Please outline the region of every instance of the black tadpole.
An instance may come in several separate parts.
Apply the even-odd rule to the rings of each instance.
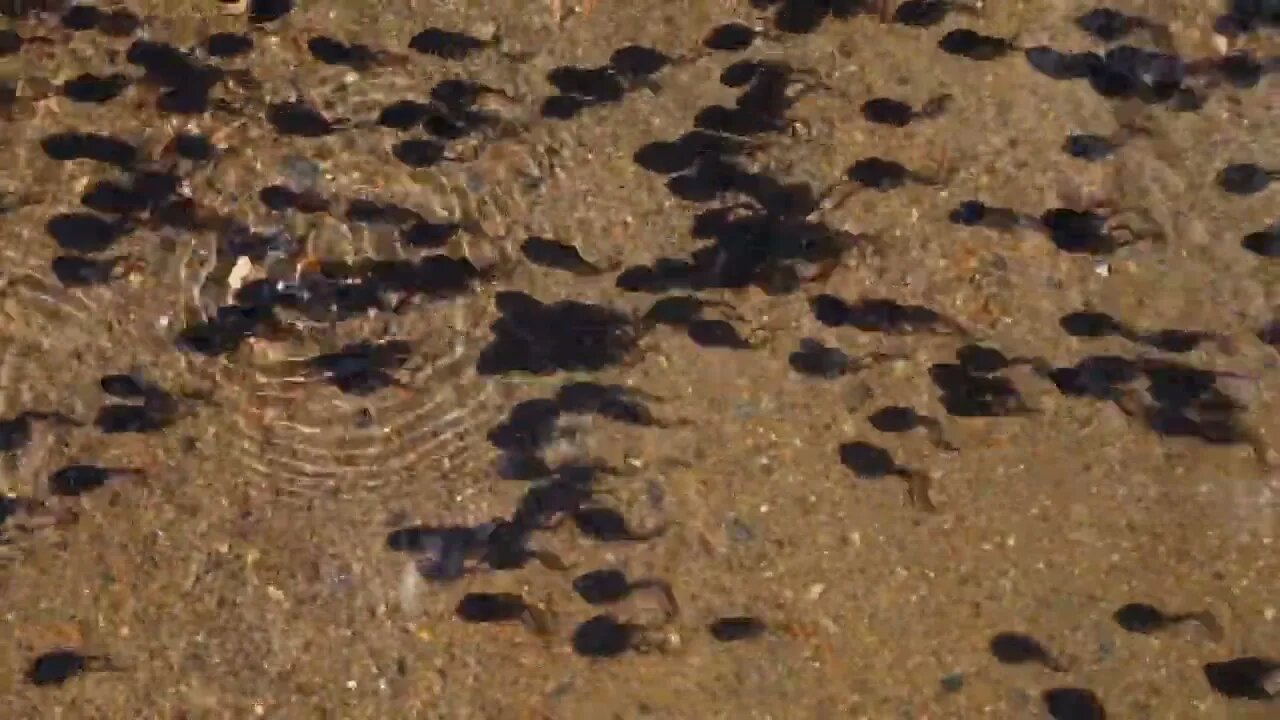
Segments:
[[[1053,657],[1047,649],[1035,639],[1025,634],[1009,632],[1004,632],[993,636],[988,646],[993,656],[1002,664],[1037,664],[1055,672],[1065,672],[1069,669],[1065,664]]]
[[[1215,638],[1221,637],[1223,633],[1221,625],[1210,611],[1201,611],[1182,613],[1167,613],[1152,605],[1144,603],[1129,603],[1116,610],[1112,616],[1116,623],[1123,629],[1131,633],[1151,635],[1187,622],[1193,622],[1202,626]]]
[[[61,648],[43,653],[32,661],[23,676],[30,684],[40,687],[58,686],[86,672],[112,672],[122,670],[106,655],[87,655],[71,648]]]
[[[1251,195],[1261,192],[1267,188],[1274,179],[1280,177],[1280,170],[1268,169],[1253,163],[1236,163],[1224,167],[1218,174],[1216,180],[1220,188],[1227,193],[1235,195]]]

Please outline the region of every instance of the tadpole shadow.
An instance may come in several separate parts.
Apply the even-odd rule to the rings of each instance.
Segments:
[[[1026,634],[1013,632],[1001,632],[990,638],[989,649],[994,658],[1001,663],[1010,665],[1033,664],[1042,666],[1054,672],[1065,672],[1069,669],[1066,664],[1056,658],[1036,639]]]
[[[153,383],[129,375],[106,375],[99,381],[104,393],[125,402],[108,402],[99,408],[93,424],[102,434],[138,433],[142,434],[160,432],[191,413],[194,402],[208,400],[203,396],[192,394],[176,395]]]
[[[294,281],[253,280],[244,284],[234,295],[233,303],[220,306],[207,316],[189,322],[178,334],[178,345],[186,350],[208,356],[228,355],[239,349],[244,341],[252,337],[284,339],[297,336],[298,330],[284,316],[289,312],[313,322],[336,323],[367,315],[372,311],[402,312],[412,301],[437,302],[473,291],[477,284],[492,277],[491,269],[479,269],[469,261],[442,254],[429,254],[414,260],[388,260],[326,261],[301,265]],[[252,238],[230,256],[245,255],[261,261],[274,241],[269,237]],[[396,208],[369,204],[360,206],[348,220],[363,221],[396,216]],[[356,374],[341,380],[388,378],[371,374],[363,376]],[[221,272],[230,273],[230,263]],[[349,387],[358,392],[358,382]]]
[[[1016,365],[1029,365],[1043,370],[1044,362],[1036,358],[1009,358],[997,349],[977,344],[969,344],[958,349],[956,363],[935,363],[928,368],[929,377],[941,392],[939,400],[950,416],[957,417],[1025,417],[1037,412],[1025,401],[1021,393],[1011,380],[999,373]]]
[[[222,59],[232,59],[249,54],[255,47],[254,40],[249,35],[225,31],[212,33],[204,39],[205,50],[210,57]]]
[[[62,27],[75,32],[82,32],[94,30],[108,38],[127,38],[137,33],[144,23],[139,16],[125,8],[102,9],[86,3],[72,3],[65,0],[19,0],[8,4],[13,11],[19,8],[26,12],[54,12],[63,11],[60,20]],[[19,14],[14,12],[7,12],[8,16]]]
[[[628,45],[615,50],[606,64],[593,67],[561,66],[552,69],[546,77],[559,93],[548,97],[542,105],[541,113],[544,118],[559,120],[570,120],[586,109],[602,105],[618,103],[630,92],[641,87],[656,91],[658,87],[654,77],[675,62],[672,58],[654,49],[637,45]]]
[[[772,21],[778,31],[789,34],[801,35],[815,33],[825,22],[846,20],[862,15],[879,14],[881,0],[751,0],[752,7],[760,10],[774,8]]]
[[[1187,437],[1211,444],[1249,444],[1262,459],[1266,454],[1266,445],[1254,430],[1247,426],[1241,416],[1244,409],[1240,402],[1217,386],[1220,379],[1243,376],[1201,369],[1177,361],[1146,358],[1137,360],[1116,356],[1087,356],[1072,366],[1037,370],[1052,381],[1061,393],[1068,396],[1111,402],[1128,416],[1142,423],[1151,430],[1164,437]],[[1136,382],[1145,379],[1145,390],[1132,387]]]
[[[320,380],[333,386],[345,394],[364,397],[390,387],[403,387],[393,374],[408,361],[412,352],[412,345],[404,340],[388,339],[376,342],[366,340],[347,344],[334,352],[324,353],[303,360],[299,369],[303,378]]]
[[[63,82],[61,92],[63,96],[74,102],[90,104],[103,104],[120,96],[131,84],[127,76],[117,73],[101,76],[90,73],[83,73]]]
[[[878,480],[889,477],[901,479],[906,485],[908,502],[914,507],[925,512],[935,512],[937,509],[930,497],[932,478],[927,472],[918,471],[898,464],[886,449],[864,441],[854,441],[842,444],[839,449],[840,462],[857,477],[866,480]]]
[[[440,582],[454,581],[481,570],[497,571],[523,568],[531,559],[550,569],[563,570],[568,568],[556,554],[530,547],[532,528],[499,518],[473,526],[452,525],[448,526],[413,525],[392,531],[386,541],[389,550],[413,555],[417,572],[425,579]]]
[[[863,298],[851,304],[833,295],[824,293],[815,297],[809,304],[816,320],[829,327],[852,327],[864,332],[871,332],[895,335],[928,334],[968,336],[968,331],[958,322],[924,306],[905,304],[886,298]]]
[[[520,249],[524,257],[535,265],[564,272],[581,277],[590,277],[602,275],[612,268],[600,266],[584,258],[579,249],[575,246],[551,239],[532,235],[522,243]]]
[[[1265,685],[1267,678],[1280,669],[1280,663],[1272,659],[1253,656],[1247,656],[1224,661],[1206,663],[1203,667],[1204,675],[1214,691],[1229,698],[1262,701],[1272,699],[1272,694]]]
[[[59,214],[50,219],[46,225],[46,230],[60,249],[70,252],[88,254],[100,253],[108,250],[132,230],[132,224],[124,219],[110,220],[93,213],[81,212]]]
[[[45,412],[28,410],[6,418],[0,418],[0,453],[11,453],[20,451],[29,445],[33,438],[33,433],[38,424],[47,424],[53,427],[69,428],[81,426],[80,422],[71,417],[59,412]]]
[[[1098,311],[1086,310],[1064,314],[1059,320],[1060,327],[1070,336],[1080,338],[1118,337],[1165,352],[1180,354],[1191,352],[1207,341],[1221,339],[1221,335],[1206,331],[1167,329],[1145,331],[1131,327],[1112,316]]]
[[[483,375],[501,375],[520,372],[545,376],[560,371],[598,371],[610,366],[627,363],[637,348],[638,334],[636,324],[630,316],[606,306],[571,300],[544,303],[523,292],[505,291],[498,294],[496,302],[502,316],[492,324],[493,339],[481,352],[477,362],[477,371]]]
[[[134,165],[139,157],[139,150],[135,145],[108,135],[86,132],[63,132],[47,135],[41,141],[41,148],[48,157],[54,160],[66,162],[81,159],[86,159],[127,169]]]
[[[897,4],[893,11],[892,20],[898,24],[910,27],[924,28],[936,26],[948,18],[951,13],[956,12],[972,15],[977,15],[977,7],[963,0],[904,0]]]
[[[1002,58],[1019,49],[1018,45],[1010,39],[984,34],[968,28],[957,28],[946,33],[938,42],[938,48],[946,54],[980,62],[992,61]]]
[[[1041,698],[1046,712],[1052,720],[1106,720],[1107,714],[1101,699],[1092,690],[1070,687],[1051,688],[1041,693]]]
[[[275,22],[284,18],[292,12],[295,8],[293,0],[249,0],[248,8],[249,12],[248,19],[251,24],[265,24]]]
[[[1280,28],[1280,9],[1264,1],[1254,0],[1223,0],[1224,13],[1216,18],[1213,29],[1222,35],[1233,38],[1267,29]]]
[[[144,69],[144,76],[141,82],[155,86],[161,91],[156,103],[156,109],[163,113],[186,115],[198,115],[209,111],[212,106],[211,96],[213,89],[223,80],[225,71],[214,65],[201,62],[191,53],[164,42],[145,39],[138,39],[133,42],[125,53],[126,62]]]
[[[1127,44],[1118,44],[1101,53],[1092,51],[1065,52],[1046,46],[1034,46],[1024,50],[1025,57],[1033,69],[1054,80],[1085,80],[1099,96],[1108,99],[1135,99],[1149,105],[1160,105],[1176,112],[1196,112],[1204,107],[1208,92],[1225,84],[1241,90],[1257,86],[1264,74],[1275,69],[1261,63],[1246,51],[1189,59],[1170,52],[1149,49]],[[1156,25],[1147,22],[1146,27],[1155,28],[1158,36],[1168,35]]]
[[[683,330],[689,339],[700,347],[742,350],[755,349],[757,345],[744,337],[734,325],[725,318],[708,318],[703,316],[706,311],[719,308],[720,312],[735,320],[742,320],[727,303],[705,300],[690,295],[667,296],[655,302],[641,318],[642,327],[647,331],[657,326],[666,326]]]
[[[461,61],[480,51],[493,46],[493,42],[483,40],[465,33],[432,26],[422,30],[411,38],[409,48],[419,53],[447,61]]]
[[[74,464],[62,467],[49,475],[47,482],[50,493],[56,496],[71,497],[83,495],[99,489],[113,481],[145,477],[145,472],[135,468],[116,468],[85,464]]]
[[[384,54],[367,45],[359,43],[346,43],[329,36],[317,35],[307,40],[307,49],[313,58],[328,65],[345,66],[357,71],[367,70],[380,63]]]
[[[765,173],[748,169],[741,156],[756,144],[751,137],[784,132],[790,123],[786,114],[803,95],[828,88],[821,80],[778,61],[753,60],[734,63],[722,73],[721,83],[742,90],[732,108],[718,105],[704,108],[695,115],[694,129],[673,141],[660,141],[641,147],[634,155],[635,162],[647,170],[667,176],[667,189],[677,198],[697,204],[713,204],[698,215],[691,232],[695,238],[712,241],[686,258],[660,258],[651,264],[628,267],[617,278],[616,286],[630,292],[662,293],[675,290],[738,289],[755,285],[773,296],[796,292],[804,283],[827,277],[864,238],[827,225],[818,218],[842,184],[818,191],[806,183],[785,182]]]
[[[267,110],[267,120],[280,135],[310,138],[321,138],[332,134],[345,127],[345,121],[341,120],[335,121],[328,118],[321,112],[301,99],[272,103]]]

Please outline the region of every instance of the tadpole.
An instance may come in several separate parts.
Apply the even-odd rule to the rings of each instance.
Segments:
[[[87,655],[69,648],[63,648],[46,652],[35,658],[28,667],[23,677],[31,684],[40,687],[56,686],[87,672],[112,672],[122,670],[106,655]]]
[[[839,449],[840,462],[858,477],[867,480],[877,480],[888,477],[895,477],[904,481],[907,488],[907,499],[913,507],[926,512],[936,512],[936,508],[929,495],[932,479],[928,473],[918,471],[899,465],[888,451],[878,446],[862,441],[855,441],[842,444]]]
[[[133,468],[115,468],[84,464],[72,464],[53,472],[48,478],[49,491],[55,496],[78,496],[105,486],[109,482],[119,479],[145,477],[144,471]]]
[[[989,648],[993,656],[1002,664],[1038,664],[1054,672],[1066,672],[1068,667],[1052,655],[1045,647],[1032,637],[1021,633],[1003,632],[991,637]]]
[[[733,616],[719,618],[707,627],[713,638],[720,642],[733,642],[751,639],[761,636],[767,631],[768,627],[762,620],[751,616]]]
[[[662,607],[667,616],[673,618],[679,614],[679,606],[672,587],[668,582],[656,578],[628,579],[622,571],[615,569],[601,569],[584,573],[573,580],[572,587],[584,601],[592,605],[610,605],[626,599],[635,593],[643,591],[651,591],[657,594],[662,602]]]
[[[958,449],[944,438],[942,424],[936,419],[919,413],[912,408],[904,406],[885,406],[868,416],[868,422],[878,431],[888,433],[904,433],[919,428],[924,428],[931,444],[940,449],[949,452],[954,452]]]
[[[0,453],[13,452],[20,450],[28,445],[32,440],[35,422],[46,422],[53,425],[63,427],[75,427],[81,424],[63,413],[49,412],[26,411],[12,417],[0,419]]]
[[[520,249],[525,258],[534,264],[551,269],[559,270],[583,277],[597,276],[616,268],[612,266],[600,266],[587,260],[576,246],[547,238],[534,236],[526,239]]]
[[[550,636],[554,631],[553,617],[546,609],[528,602],[520,594],[510,593],[470,592],[461,598],[455,609],[455,615],[461,620],[471,623],[507,623],[518,622],[536,635],[543,637]]]
[[[661,639],[654,633],[661,625],[623,621],[606,612],[590,618],[576,628],[572,638],[572,644],[575,652],[585,657],[602,658],[612,658],[620,656],[629,651],[648,652],[661,647]]]
[[[1268,169],[1253,163],[1238,163],[1228,165],[1221,170],[1216,178],[1217,183],[1221,189],[1230,194],[1237,195],[1253,195],[1266,189],[1275,178],[1280,177],[1280,170]]]
[[[943,114],[953,98],[950,94],[943,94],[929,100],[918,110],[913,109],[908,103],[891,98],[879,97],[864,102],[861,108],[862,115],[868,122],[900,128],[905,127],[914,120],[935,118]]]
[[[977,61],[988,61],[997,59],[1006,55],[1011,51],[1019,49],[1017,45],[1008,39],[985,35],[969,29],[960,28],[949,32],[941,38],[937,46],[945,53]]]
[[[1123,629],[1129,632],[1150,635],[1187,622],[1194,622],[1204,627],[1211,637],[1218,639],[1223,636],[1223,629],[1213,613],[1206,610],[1181,613],[1167,613],[1152,605],[1144,603],[1129,603],[1116,610],[1112,616],[1116,623]]]

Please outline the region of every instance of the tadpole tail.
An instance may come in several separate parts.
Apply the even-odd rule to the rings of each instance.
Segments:
[[[84,672],[124,672],[128,669],[117,663],[107,655],[88,655],[83,656]]]
[[[526,602],[520,616],[521,624],[536,636],[544,638],[548,638],[554,634],[556,625],[554,614],[543,607]]]
[[[1253,452],[1258,465],[1265,471],[1275,470],[1275,465],[1272,460],[1275,452],[1271,445],[1265,440],[1261,433],[1249,428],[1241,428],[1241,434]]]
[[[27,417],[31,419],[46,422],[65,427],[83,427],[83,423],[61,412],[52,412],[34,411],[26,413]]]
[[[940,421],[935,418],[925,416],[921,416],[920,420],[921,426],[925,429],[927,438],[934,447],[948,453],[953,453],[958,452],[958,448],[946,439],[944,429]]]
[[[895,353],[875,352],[854,358],[850,358],[847,367],[848,372],[853,373],[860,372],[883,363],[905,359],[909,356],[901,353]]]
[[[1021,366],[1029,367],[1037,376],[1047,377],[1055,369],[1053,365],[1043,358],[1032,356],[1015,356],[1009,360],[1008,364],[1010,367]]]
[[[1051,671],[1057,673],[1064,673],[1070,671],[1070,665],[1057,657],[1046,652],[1041,659],[1042,666]]]
[[[1178,623],[1193,622],[1204,628],[1214,642],[1222,640],[1225,635],[1224,629],[1213,613],[1206,610],[1175,614],[1168,618],[1171,623]]]
[[[651,589],[660,593],[664,602],[664,618],[653,627],[660,627],[678,618],[680,613],[680,608],[672,586],[667,581],[656,578],[645,578],[634,581],[629,585],[632,591],[647,589]]]
[[[666,533],[670,526],[670,522],[664,521],[656,526],[646,530],[636,531],[629,528],[626,529],[625,540],[632,542],[643,542],[657,538]]]
[[[535,550],[530,551],[533,558],[543,567],[547,569],[559,572],[564,572],[571,569],[572,565],[568,563],[559,555],[553,552],[542,550]]]
[[[943,114],[951,104],[954,96],[949,93],[943,93],[927,100],[914,115],[922,119],[930,119],[935,118]]]
[[[903,468],[895,472],[906,482],[907,498],[913,508],[928,513],[937,513],[937,508],[930,496],[930,491],[932,484],[932,478],[926,473]]]

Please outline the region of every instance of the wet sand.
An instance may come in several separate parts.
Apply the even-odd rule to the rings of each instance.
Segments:
[[[0,405],[4,496],[0,692],[15,717],[864,718],[1096,718],[1189,718],[1267,718],[1278,706],[1257,687],[1267,663],[1280,663],[1278,350],[1264,330],[1280,305],[1280,267],[1243,241],[1273,224],[1279,183],[1245,196],[1223,192],[1215,177],[1230,162],[1280,167],[1275,74],[1245,87],[1193,77],[1203,108],[1178,112],[1168,99],[1102,97],[1088,80],[1053,80],[1027,62],[1025,47],[1077,52],[1125,44],[1214,58],[1216,5],[1194,2],[1112,3],[1168,26],[1107,45],[1072,23],[1093,4],[1077,0],[995,2],[977,16],[954,12],[931,28],[829,16],[807,33],[746,2],[595,3],[589,14],[534,2],[311,2],[278,18],[190,11],[187,4],[134,0],[138,28],[122,16],[74,33],[54,20],[10,23],[27,42],[0,60],[0,79],[14,89],[1,132]],[[112,668],[38,686],[24,678],[36,657],[61,647],[111,658]],[[881,96],[919,108],[946,94],[945,110],[898,125],[868,121],[862,104]],[[1114,156],[1093,163],[1062,151],[1068,134],[1122,131]],[[985,41],[990,61],[947,54],[938,43],[962,27],[1011,42]],[[744,49],[705,50],[707,33],[732,21],[767,29]],[[1132,602],[1212,620],[1124,622],[1115,613]],[[1280,53],[1280,36],[1266,27],[1234,42],[1265,58]],[[902,164],[904,178],[884,169],[860,187],[849,169],[873,156]],[[1051,210],[1096,211],[1106,231],[1082,230]],[[518,593],[528,610],[474,597],[458,607],[468,593]],[[582,580],[601,568],[622,570],[631,588]],[[279,303],[272,321],[247,297],[255,287]],[[199,51],[188,62],[140,39]],[[124,472],[56,474],[78,464]],[[210,77],[210,108],[190,107]],[[335,355],[367,340],[377,352]]]

